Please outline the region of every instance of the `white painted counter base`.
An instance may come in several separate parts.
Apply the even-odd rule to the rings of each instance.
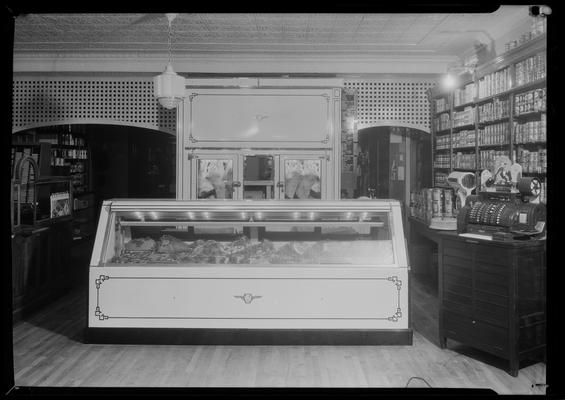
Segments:
[[[302,329],[408,329],[408,309],[407,268],[380,268],[284,267],[263,266],[251,267],[228,267],[158,266],[126,267],[112,266],[95,268],[90,270],[89,311],[89,328],[124,328],[128,327],[167,328]]]

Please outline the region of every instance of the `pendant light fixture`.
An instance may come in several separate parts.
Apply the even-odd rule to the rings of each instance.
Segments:
[[[166,16],[168,20],[168,48],[169,56],[168,63],[163,73],[153,78],[154,82],[154,94],[164,108],[173,109],[177,107],[180,102],[184,97],[185,91],[185,79],[174,72],[172,65],[172,23],[178,14],[174,13],[167,13]]]

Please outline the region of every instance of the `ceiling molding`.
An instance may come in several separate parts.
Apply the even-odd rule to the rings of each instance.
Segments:
[[[272,54],[195,54],[188,57],[176,57],[172,63],[177,73],[298,73],[413,73],[432,74],[445,72],[447,66],[456,60],[456,56],[406,55],[334,55],[311,54],[307,56]],[[144,53],[117,54],[113,53],[67,53],[62,54],[46,53],[19,53],[14,55],[14,73],[27,72],[137,72],[154,73],[163,71],[167,61],[166,57],[149,56]]]

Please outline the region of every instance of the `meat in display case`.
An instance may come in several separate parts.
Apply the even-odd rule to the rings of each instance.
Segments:
[[[354,332],[360,340],[352,339],[352,343],[411,343],[411,331],[408,324],[408,264],[399,202],[395,200],[343,200],[331,201],[219,200],[108,200],[103,204],[90,266],[88,328],[92,337],[98,338],[115,329],[132,328],[184,328],[190,332],[206,330],[230,330],[291,332]]]

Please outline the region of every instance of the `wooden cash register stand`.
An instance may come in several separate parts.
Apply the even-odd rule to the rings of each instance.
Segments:
[[[544,359],[546,346],[545,334],[546,320],[546,239],[514,240],[506,242],[466,238],[454,232],[440,232],[439,259],[439,330],[440,346],[445,349],[448,338],[495,355],[509,361],[509,374],[517,377],[521,362],[527,360]]]

